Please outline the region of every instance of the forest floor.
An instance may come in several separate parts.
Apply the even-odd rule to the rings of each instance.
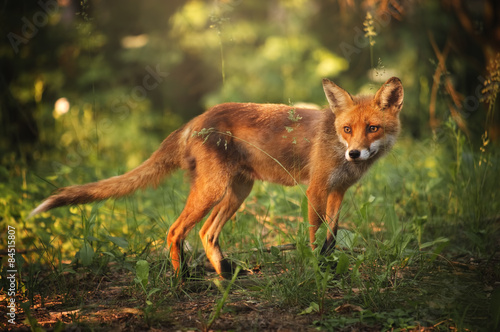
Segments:
[[[346,295],[340,289],[332,287],[327,291],[323,314],[315,310],[306,310],[299,306],[280,305],[272,299],[266,300],[256,294],[262,290],[259,285],[266,282],[262,272],[236,279],[220,311],[220,315],[216,314],[218,304],[229,285],[229,281],[220,282],[212,273],[202,279],[187,281],[173,289],[163,288],[147,299],[145,294],[134,280],[135,274],[112,262],[103,273],[97,274],[80,267],[77,272],[65,276],[65,291],[57,292],[58,286],[49,276],[44,282],[43,272],[39,275],[47,295],[36,294],[32,299],[33,303],[28,314],[19,309],[15,325],[7,324],[2,327],[14,331],[144,331],[303,331],[324,330],[347,331],[373,331],[388,330],[388,321],[406,318],[408,322],[413,321],[417,322],[395,330],[432,331],[448,331],[452,330],[475,331],[487,330],[489,311],[477,301],[470,302],[463,314],[462,320],[474,321],[475,328],[468,328],[455,318],[447,317],[425,317],[426,310],[420,311],[420,317],[407,318],[418,313],[408,312],[391,317],[390,313],[371,316],[367,313],[364,321],[361,307],[342,300]],[[499,287],[499,280],[494,280],[500,260],[498,253],[488,261],[475,261],[463,258],[446,262],[448,268],[428,273],[420,278],[416,289],[425,295],[419,298],[421,302],[418,306],[436,307],[437,312],[445,306],[446,289],[452,293],[458,291],[473,293],[482,290],[491,296],[493,286]],[[1,299],[0,311],[7,312],[5,302]],[[419,325],[426,319],[435,323]],[[18,296],[17,301],[21,302],[29,300]],[[450,299],[458,295],[450,294]],[[277,275],[278,279],[285,276]],[[475,296],[479,301],[481,296]]]

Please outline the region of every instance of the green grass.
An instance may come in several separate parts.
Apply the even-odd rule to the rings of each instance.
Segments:
[[[314,326],[329,330],[366,327],[384,330],[426,326],[438,330],[456,329],[489,330],[499,318],[493,286],[500,276],[500,269],[493,264],[498,258],[499,221],[498,154],[493,147],[474,148],[452,125],[444,140],[417,142],[403,137],[393,152],[374,166],[366,177],[347,192],[341,215],[340,248],[328,257],[321,257],[307,245],[307,222],[302,222],[306,206],[301,189],[258,183],[236,216],[224,228],[220,239],[222,247],[230,259],[244,268],[258,270],[256,274],[241,278],[244,282],[220,288],[232,293],[212,292],[219,299],[201,329],[216,325],[224,307],[236,294],[278,308],[291,308],[297,316],[314,315]],[[188,190],[187,178],[181,173],[177,173],[156,190],[147,190],[124,199],[83,206],[56,209],[29,220],[25,219],[31,209],[54,189],[51,183],[72,184],[94,181],[98,177],[90,165],[77,171],[56,173],[45,182],[33,170],[17,167],[1,167],[0,212],[2,224],[15,226],[17,231],[17,263],[19,267],[19,290],[25,300],[37,303],[57,293],[69,304],[82,299],[89,285],[98,285],[100,276],[106,275],[112,266],[132,275],[130,298],[141,298],[139,306],[148,325],[169,310],[169,299],[190,299],[197,294],[188,284],[198,284],[204,273],[195,274],[194,279],[183,284],[173,276],[166,254],[165,241],[166,233],[182,209]],[[190,264],[194,264],[202,252],[198,225],[188,236]],[[251,250],[295,242],[297,250]],[[83,272],[93,276],[84,286],[75,286],[75,278]],[[6,271],[6,262],[2,261],[2,276]],[[202,263],[192,270],[203,270]],[[212,287],[201,284],[205,292]]]

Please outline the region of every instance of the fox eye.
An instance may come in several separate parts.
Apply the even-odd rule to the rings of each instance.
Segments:
[[[379,126],[371,125],[368,127],[368,131],[371,133],[374,133],[378,131],[379,130]]]
[[[344,126],[344,132],[350,134],[352,130],[351,127],[347,126]]]

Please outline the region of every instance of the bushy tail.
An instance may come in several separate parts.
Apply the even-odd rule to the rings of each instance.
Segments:
[[[113,177],[96,182],[80,185],[76,185],[62,188],[58,190],[44,201],[36,208],[31,212],[28,218],[40,213],[57,207],[69,205],[81,204],[113,198],[121,197],[132,193],[139,189],[143,189],[149,186],[156,187],[163,178],[180,166],[181,146],[180,148],[179,139],[181,132],[181,128],[167,137],[162,143],[159,149],[154,152],[151,157],[136,168],[122,175]]]

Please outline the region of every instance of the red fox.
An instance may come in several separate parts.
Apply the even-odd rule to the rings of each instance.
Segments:
[[[400,79],[393,77],[383,84],[374,96],[353,96],[329,80],[323,79],[323,88],[330,107],[323,111],[277,104],[227,103],[216,105],[170,134],[150,158],[136,168],[124,174],[92,183],[61,188],[49,197],[31,212],[30,216],[57,207],[121,197],[148,186],[157,186],[164,177],[178,168],[187,170],[191,181],[191,189],[184,209],[168,231],[167,242],[174,271],[180,276],[181,269],[183,241],[190,230],[211,211],[199,233],[208,258],[219,276],[226,278],[231,276],[232,265],[224,258],[218,243],[219,235],[224,225],[236,212],[251,190],[255,180],[272,182],[288,186],[307,183],[308,213],[310,228],[310,243],[314,247],[316,231],[322,223],[327,223],[329,231],[321,252],[327,252],[334,247],[338,223],[338,213],[345,191],[363,176],[371,165],[394,145],[400,130],[399,114],[402,108],[404,91]]]

